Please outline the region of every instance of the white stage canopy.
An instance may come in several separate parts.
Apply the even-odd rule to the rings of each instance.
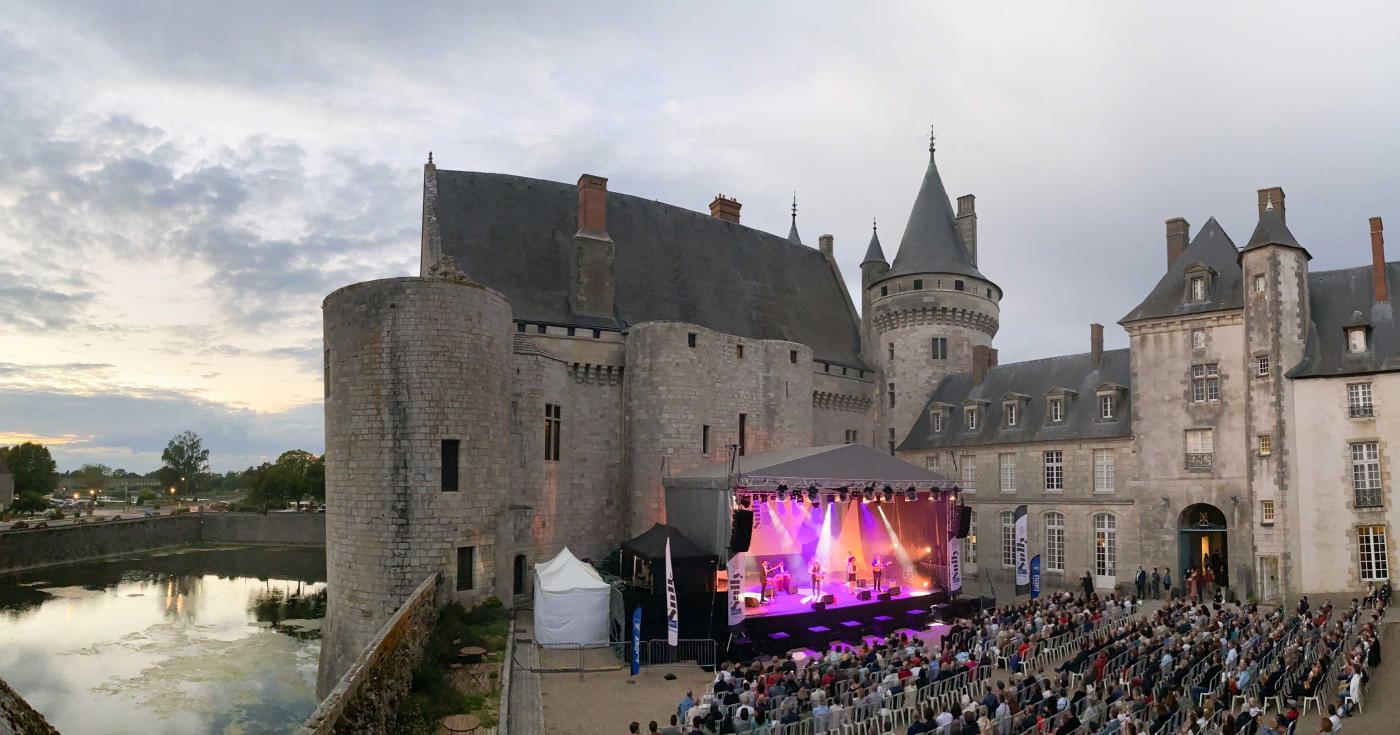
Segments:
[[[591,566],[579,560],[566,547],[552,560],[535,566],[534,595],[534,638],[540,644],[595,644],[608,642],[609,603],[611,588]]]

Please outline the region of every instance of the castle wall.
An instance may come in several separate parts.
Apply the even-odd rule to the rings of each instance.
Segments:
[[[631,326],[627,337],[624,394],[624,478],[630,503],[628,536],[638,534],[664,518],[663,474],[681,472],[704,464],[728,460],[728,446],[740,444],[740,415],[744,416],[744,444],[748,455],[774,449],[809,445],[813,436],[813,389],[812,352],[807,346],[785,341],[747,339],[677,322],[649,322]],[[708,452],[704,451],[703,426],[710,426]],[[689,347],[688,335],[694,334],[696,347]]]
[[[360,283],[331,293],[323,303],[324,341],[329,369],[328,392],[325,400],[328,610],[317,688],[324,695],[424,577],[439,572],[445,579],[440,600],[455,600],[470,606],[493,594],[509,600],[510,571],[498,569],[496,521],[510,505],[507,435],[512,333],[510,304],[498,293],[478,285],[454,280],[399,278]],[[442,490],[443,440],[459,440],[458,491]],[[457,557],[460,548],[473,548],[474,565],[468,589],[457,583]]]
[[[1400,374],[1393,373],[1342,378],[1292,380],[1296,399],[1293,422],[1296,427],[1294,452],[1299,542],[1292,593],[1357,593],[1371,583],[1361,580],[1357,529],[1361,526],[1383,526],[1385,533],[1388,567],[1392,578],[1400,560],[1396,534],[1400,532],[1400,512],[1391,493],[1383,492],[1381,508],[1357,508],[1352,481],[1351,442],[1372,441],[1379,442],[1382,490],[1396,487],[1395,453],[1400,451]],[[1373,417],[1351,417],[1347,405],[1347,383],[1371,382],[1373,398]]]
[[[873,429],[873,407],[874,381],[830,374],[831,366],[819,364],[820,368],[814,373],[812,438],[811,446],[820,446],[847,443],[847,432],[855,432],[855,442],[877,447]]]
[[[1251,459],[1246,420],[1246,395],[1251,378],[1247,371],[1243,316],[1239,311],[1225,311],[1184,318],[1128,325],[1132,353],[1133,421],[1139,475],[1129,482],[1128,492],[1139,500],[1137,537],[1145,564],[1171,566],[1174,580],[1180,579],[1179,546],[1182,510],[1196,503],[1213,504],[1226,518],[1230,584],[1242,598],[1254,580],[1253,517],[1247,474]],[[1219,401],[1192,402],[1192,364],[1217,363],[1219,374]],[[1189,460],[1186,449],[1187,429],[1213,428],[1214,453],[1207,459]],[[1191,335],[1194,329],[1204,330],[1205,346],[1193,349]]]

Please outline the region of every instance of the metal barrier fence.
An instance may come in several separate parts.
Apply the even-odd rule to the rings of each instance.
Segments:
[[[536,644],[536,659],[533,666],[528,667],[531,671],[561,673],[578,672],[581,680],[586,672],[611,671],[629,667],[632,657],[632,641],[603,644]],[[674,648],[664,639],[641,641],[640,660],[642,667],[687,664],[711,667],[716,665],[718,653],[716,641],[708,639],[681,639]]]

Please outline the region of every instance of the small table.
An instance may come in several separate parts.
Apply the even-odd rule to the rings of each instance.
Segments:
[[[483,647],[470,646],[460,649],[459,656],[466,660],[467,663],[480,663],[487,652]]]
[[[450,733],[473,733],[479,730],[480,726],[479,720],[476,716],[467,714],[459,714],[457,715],[451,715],[443,718],[439,724]]]

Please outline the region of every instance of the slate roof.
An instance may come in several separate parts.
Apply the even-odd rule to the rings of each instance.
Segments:
[[[875,480],[892,483],[917,483],[943,486],[951,484],[946,476],[915,465],[864,444],[848,444],[780,449],[739,458],[739,473],[752,482],[765,478],[805,478],[826,480],[822,487],[834,487],[844,483],[865,480]],[[704,479],[729,478],[731,468],[727,461],[705,465],[673,476],[677,478]]]
[[[1392,301],[1375,303],[1371,266],[1309,273],[1309,293],[1311,317],[1309,336],[1303,359],[1286,374],[1291,378],[1309,378],[1400,371],[1400,327],[1396,324],[1393,304],[1395,289],[1400,288],[1400,262],[1385,264]],[[1370,327],[1370,349],[1363,353],[1348,353],[1344,327],[1355,321],[1358,313],[1361,321]]]
[[[946,273],[963,275],[987,280],[972,263],[966,246],[956,229],[954,212],[937,168],[931,148],[928,166],[903,234],[897,254],[886,277],[925,273]]]
[[[1239,251],[1219,223],[1212,216],[1205,225],[1159,281],[1147,298],[1120,320],[1120,324],[1147,319],[1175,317],[1223,310],[1243,308],[1243,273],[1238,261]],[[1208,301],[1199,303],[1185,302],[1188,272],[1197,263],[1209,267],[1214,273]]]
[[[878,236],[878,228],[872,228],[872,235],[865,255],[861,263],[862,266],[868,262],[888,263],[885,256],[880,242]]]
[[[899,450],[915,450],[979,446],[1028,442],[1118,438],[1131,436],[1131,370],[1129,349],[1104,351],[1101,369],[1094,370],[1090,353],[1054,357],[996,366],[989,370],[981,386],[973,386],[971,372],[950,374],[941,380]],[[1114,420],[1100,420],[1096,390],[1105,383],[1114,384],[1125,389],[1118,392]],[[1056,389],[1067,389],[1076,393],[1067,399],[1063,421],[1056,424],[1046,423],[1047,394]],[[1008,394],[1022,394],[1030,398],[1019,402],[1018,426],[1005,426],[1003,401]],[[966,430],[963,408],[967,401],[978,401],[982,411],[978,430]],[[947,404],[952,410],[945,413],[943,431],[936,433],[930,431],[930,411],[937,404]]]
[[[1240,252],[1241,257],[1244,252],[1271,245],[1277,245],[1296,248],[1300,250],[1311,260],[1311,256],[1307,251],[1296,239],[1286,225],[1282,215],[1270,205],[1261,212],[1261,216],[1251,237],[1247,244]]]
[[[442,248],[471,277],[509,297],[516,320],[608,328],[656,320],[683,321],[741,337],[790,340],[810,346],[819,358],[860,368],[858,320],[837,273],[819,251],[758,230],[671,205],[615,192],[607,194],[607,225],[615,247],[615,319],[575,314],[569,303],[574,234],[577,229],[577,186],[509,175],[437,169],[437,211]]]

